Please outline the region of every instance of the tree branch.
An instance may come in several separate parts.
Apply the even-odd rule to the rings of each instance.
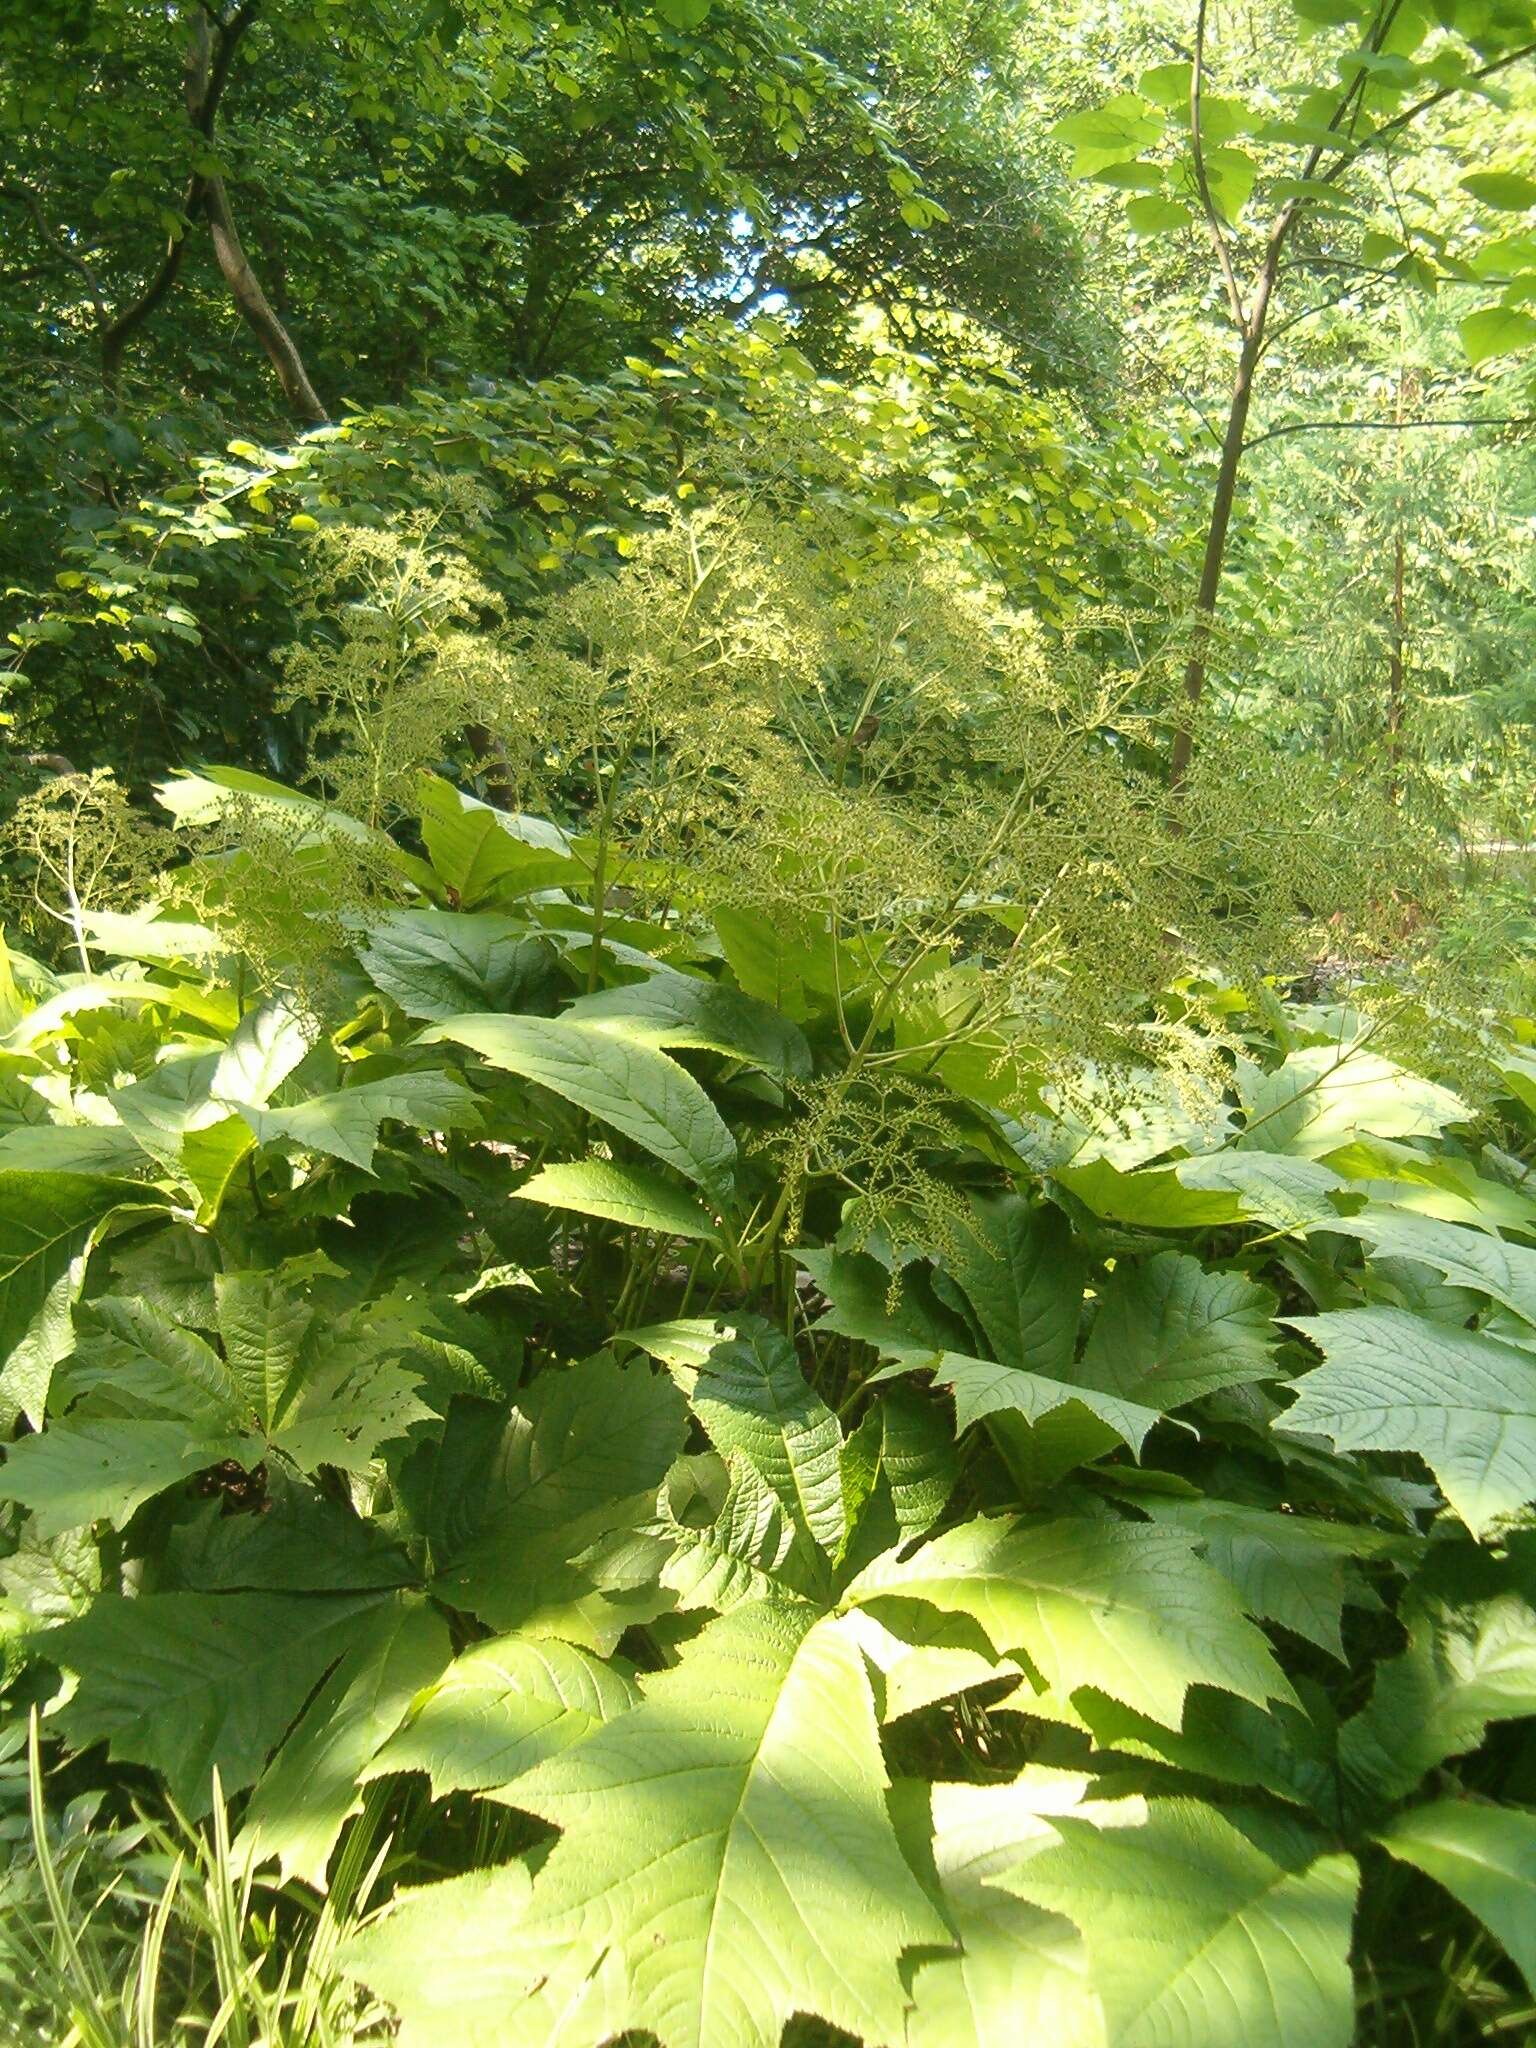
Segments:
[[[91,298],[99,328],[105,328],[109,318],[98,281],[92,268],[70,244],[66,236],[51,223],[40,195],[24,182],[0,182],[0,196],[9,197],[26,206],[32,215],[40,237],[57,255],[83,279]]]
[[[181,232],[170,235],[160,263],[142,294],[106,327],[101,338],[101,372],[108,391],[116,391],[123,354],[129,340],[167,297],[175,283],[185,255],[189,229],[202,206],[207,187],[207,179],[194,168],[184,188],[180,210],[186,224]],[[237,45],[255,17],[261,0],[244,0],[244,4],[217,24],[217,35],[207,66],[194,77],[189,59],[185,87],[193,128],[205,143],[210,141]],[[199,28],[207,34],[207,10]]]
[[[1503,428],[1536,425],[1536,414],[1521,415],[1443,418],[1415,420],[1386,420],[1376,421],[1337,419],[1288,422],[1264,432],[1244,442],[1244,452],[1249,452],[1267,442],[1296,434],[1329,431],[1396,432],[1442,429]]]

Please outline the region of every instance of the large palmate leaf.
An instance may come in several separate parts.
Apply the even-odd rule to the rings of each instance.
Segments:
[[[736,1155],[735,1140],[700,1085],[680,1066],[660,1051],[595,1024],[545,1017],[460,1017],[427,1030],[424,1041],[451,1040],[469,1047],[492,1065],[544,1086],[617,1130],[695,1182],[716,1192],[729,1186]]]
[[[0,1171],[0,1405],[8,1410],[7,1422],[19,1408],[36,1425],[42,1420],[53,1369],[73,1346],[70,1309],[81,1289],[89,1250],[109,1218],[125,1204],[150,1204],[155,1197],[132,1183],[76,1173]]]
[[[1058,1168],[1054,1177],[1096,1214],[1124,1223],[1157,1229],[1195,1229],[1245,1221],[1262,1222],[1283,1230],[1299,1230],[1314,1224],[1330,1224],[1340,1212],[1337,1199],[1348,1201],[1347,1183],[1338,1171],[1313,1159],[1259,1151],[1226,1150],[1178,1161],[1172,1165],[1121,1173],[1106,1160]]]
[[[888,1603],[918,1601],[975,1620],[996,1652],[1026,1657],[1050,1689],[1065,1694],[1089,1685],[1176,1728],[1188,1687],[1196,1682],[1223,1688],[1259,1703],[1293,1696],[1260,1631],[1246,1618],[1228,1582],[1193,1554],[1194,1539],[1180,1532],[1134,1523],[1079,1519],[1033,1522],[983,1518],[949,1530],[905,1560],[880,1559],[857,1578],[845,1598],[849,1604],[872,1605],[884,1619]]]
[[[562,1371],[546,1371],[519,1393],[517,1405],[498,1428],[474,1477],[473,1501],[451,1518],[454,1526],[437,1547],[445,1557],[436,1588],[450,1603],[468,1608],[494,1628],[560,1635],[596,1647],[609,1647],[625,1624],[624,1610],[595,1591],[592,1579],[569,1561],[604,1534],[648,1518],[657,1487],[684,1440],[687,1424],[684,1399],[669,1380],[640,1363],[622,1370],[608,1353]]]
[[[1234,1585],[1247,1612],[1289,1628],[1342,1661],[1345,1655],[1340,1625],[1350,1561],[1409,1547],[1373,1529],[1214,1499],[1147,1501],[1146,1510],[1160,1523],[1185,1530],[1199,1539],[1203,1555]]]
[[[1101,2003],[1089,1979],[1083,1940],[1065,1920],[1008,1893],[991,1880],[1017,1866],[1023,1856],[1057,1841],[1045,1816],[1082,1811],[1088,1779],[1034,1767],[1010,1785],[900,1784],[897,1821],[915,1868],[931,1862],[932,1882],[960,1943],[958,1952],[914,1958],[906,2048],[1019,2048],[1020,2043],[1050,2044],[1050,2048],[1103,2048],[1105,2036]],[[1140,1800],[1087,1807],[1105,1825],[1141,1818]]]
[[[550,2039],[549,2007],[565,2015],[557,2038],[568,2048],[593,2048],[629,2030],[652,2032],[663,2048],[775,2048],[792,2013],[813,2013],[871,2042],[900,2040],[906,2003],[898,1957],[917,1943],[945,1949],[952,1938],[904,1861],[885,1803],[886,1782],[869,1684],[860,1654],[839,1623],[804,1605],[755,1601],[714,1622],[687,1648],[680,1665],[647,1681],[645,1701],[517,1781],[516,1803],[562,1830],[529,1889],[524,1872],[415,1893],[353,1948],[353,1968],[402,2005],[406,2042],[513,2048]],[[411,1986],[387,1962],[394,1941],[413,1947],[434,1923],[454,1949],[453,1966]],[[461,1913],[474,1913],[491,1939],[467,1954],[455,1938]],[[490,1922],[479,1910],[490,1901],[501,1910]]]
[[[1346,1781],[1360,1798],[1376,1810],[1412,1792],[1426,1774],[1447,1759],[1476,1749],[1492,1722],[1536,1715],[1536,1611],[1514,1592],[1460,1607],[1416,1603],[1407,1615],[1408,1643],[1403,1653],[1378,1665],[1370,1700],[1340,1731],[1339,1758]]]
[[[530,996],[548,976],[552,958],[546,941],[528,935],[525,927],[499,915],[396,909],[368,918],[347,921],[358,934],[354,943],[360,963],[378,989],[411,1017],[435,1022],[467,1013],[528,1008]]]
[[[1350,1856],[1318,1854],[1314,1837],[1265,1816],[1224,1813],[1196,1801],[1154,1800],[1142,1826],[1102,1828],[1064,1817],[1053,1819],[1062,1846],[1031,1856],[1000,1881],[1012,1892],[1071,1919],[1081,1930],[1089,1950],[1092,1983],[1104,2002],[1110,2048],[1349,2048],[1354,2035],[1354,2003],[1348,1957],[1358,1872]]]
[[[585,870],[571,853],[569,839],[557,826],[522,814],[502,811],[460,791],[437,776],[423,774],[418,785],[422,838],[435,873],[460,907],[468,911],[485,904],[514,900],[539,890],[581,882]]]
[[[1083,1302],[1087,1263],[1059,1209],[1031,1206],[1014,1195],[971,1200],[969,1233],[961,1234],[946,1263],[971,1303],[997,1361],[1050,1380],[1070,1378]]]
[[[263,1440],[253,1435],[190,1432],[186,1422],[113,1418],[61,1422],[10,1447],[0,1473],[0,1499],[12,1499],[33,1510],[40,1534],[51,1535],[104,1518],[121,1527],[143,1502],[213,1465],[228,1461],[248,1467],[259,1461]]]
[[[1428,1266],[1449,1283],[1487,1296],[1536,1325],[1536,1250],[1509,1244],[1484,1232],[1465,1229],[1434,1218],[1372,1207],[1360,1215],[1331,1226],[1363,1239],[1380,1258],[1404,1258]]]
[[[1446,1799],[1415,1807],[1400,1815],[1375,1838],[1394,1856],[1410,1863],[1440,1883],[1492,1931],[1518,1965],[1532,1990],[1536,1992],[1536,1813],[1467,1800]]]
[[[249,1786],[321,1675],[357,1638],[382,1595],[302,1596],[251,1592],[220,1595],[169,1593],[100,1598],[86,1615],[50,1633],[49,1656],[79,1677],[78,1689],[58,1718],[67,1737],[79,1748],[104,1740],[117,1760],[147,1765],[161,1774],[172,1797],[189,1813],[207,1811],[212,1770],[217,1766],[226,1792]]]
[[[547,1166],[510,1192],[519,1198],[681,1238],[709,1240],[719,1235],[713,1218],[694,1197],[653,1171],[601,1160],[588,1160]]]
[[[1006,1365],[944,1352],[926,1358],[914,1352],[902,1354],[903,1362],[911,1366],[932,1365],[935,1385],[950,1387],[954,1392],[956,1427],[962,1431],[989,1416],[1013,1412],[1034,1424],[1076,1403],[1138,1453],[1147,1434],[1163,1418],[1160,1410],[1087,1387],[1047,1378]]]
[[[1396,1308],[1373,1307],[1288,1319],[1321,1348],[1327,1362],[1299,1379],[1300,1397],[1283,1419],[1287,1430],[1325,1433],[1340,1450],[1374,1449],[1413,1452],[1427,1462],[1451,1504],[1473,1532],[1482,1536],[1536,1497],[1536,1377],[1529,1352],[1486,1334],[1470,1332]]]
[[[656,1531],[669,1549],[660,1574],[662,1585],[675,1595],[680,1612],[704,1608],[724,1613],[745,1600],[768,1598],[784,1592],[783,1567],[797,1547],[797,1531],[787,1520],[783,1507],[757,1470],[743,1455],[720,1461],[712,1456],[677,1461],[658,1500]],[[794,1559],[800,1584],[826,1589],[819,1554],[806,1559],[802,1537]]]
[[[708,1050],[776,1074],[802,1076],[811,1073],[811,1053],[801,1028],[772,1006],[712,980],[655,965],[645,979],[580,997],[565,1014],[571,1018],[615,1029],[631,1039],[660,1048],[675,1047]]]
[[[461,1081],[445,1072],[406,1072],[312,1097],[292,1107],[263,1109],[240,1104],[239,1111],[260,1144],[284,1142],[301,1151],[324,1153],[370,1172],[384,1121],[398,1121],[417,1129],[439,1131],[475,1125],[479,1117],[474,1100]]]
[[[450,1656],[447,1623],[417,1596],[395,1596],[358,1621],[355,1637],[254,1789],[234,1851],[238,1862],[253,1864],[275,1857],[283,1877],[298,1876],[323,1891],[327,1863],[346,1820],[358,1809],[358,1784],[365,1763],[400,1720],[413,1697],[436,1677]]]
[[[1218,1389],[1267,1377],[1273,1372],[1275,1296],[1240,1274],[1208,1270],[1192,1257],[1168,1251],[1138,1264],[1118,1266],[1105,1286],[1084,1356],[1073,1377],[1084,1383],[1144,1405],[1168,1411]]]
[[[416,1697],[408,1718],[378,1752],[363,1774],[368,1780],[394,1772],[426,1771],[434,1798],[462,1789],[482,1791],[508,1786],[536,1764],[579,1741],[599,1725],[634,1706],[640,1696],[625,1671],[561,1640],[530,1641],[510,1635],[473,1645]]]
[[[432,1412],[416,1397],[420,1376],[390,1355],[394,1331],[365,1312],[330,1318],[286,1277],[275,1272],[246,1271],[219,1277],[215,1287],[218,1324],[228,1369],[271,1447],[308,1472],[323,1464],[361,1472],[383,1443],[403,1436],[413,1423],[428,1419]]]
[[[841,1459],[842,1437],[835,1415],[808,1385],[792,1345],[761,1318],[751,1317],[715,1340],[697,1371],[674,1367],[690,1397],[690,1405],[718,1451],[745,1457],[776,1497],[801,1541],[807,1567],[815,1571],[819,1551],[822,1590],[829,1585],[825,1564],[841,1555],[848,1531]]]
[[[1320,1158],[1364,1134],[1391,1138],[1434,1137],[1449,1125],[1470,1119],[1470,1109],[1449,1091],[1368,1051],[1328,1044],[1304,1047],[1290,1054],[1279,1068],[1269,1073],[1248,1072],[1242,1089],[1248,1121],[1237,1144],[1242,1148]]]

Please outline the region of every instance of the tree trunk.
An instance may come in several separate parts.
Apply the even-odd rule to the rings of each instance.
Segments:
[[[224,178],[216,173],[201,179],[201,209],[207,220],[217,261],[239,312],[256,335],[275,370],[291,411],[307,424],[323,424],[328,418],[293,339],[270,303],[256,273],[246,255],[233,219]],[[220,30],[216,48],[205,12],[197,15],[188,53],[184,91],[193,126],[206,136],[211,134],[214,87],[222,83],[232,46],[225,47],[235,20],[246,21],[254,10],[249,7]]]
[[[1259,339],[1249,335],[1243,341],[1229,409],[1210,521],[1207,529],[1190,654],[1184,677],[1184,695],[1188,709],[1174,736],[1170,767],[1170,785],[1176,790],[1186,778],[1193,751],[1193,715],[1200,702],[1205,685],[1208,644],[1220,589],[1259,352]]]
[[[207,179],[203,205],[219,265],[240,313],[258,337],[274,368],[292,413],[309,424],[324,424],[329,417],[311,382],[301,356],[286,327],[269,302],[260,281],[245,254],[231,214],[224,179],[218,175]]]
[[[1209,642],[1223,575],[1256,372],[1262,354],[1267,323],[1285,244],[1296,215],[1295,202],[1281,209],[1270,232],[1250,308],[1239,329],[1241,346],[1235,375],[1210,521],[1207,529],[1190,655],[1184,677],[1185,714],[1174,735],[1170,764],[1170,787],[1176,792],[1187,776],[1193,752],[1193,720],[1205,688]]]
[[[1390,801],[1397,803],[1401,797],[1400,769],[1402,757],[1402,733],[1405,704],[1405,545],[1400,513],[1395,537],[1392,610],[1392,633],[1389,657],[1387,720],[1388,792]]]

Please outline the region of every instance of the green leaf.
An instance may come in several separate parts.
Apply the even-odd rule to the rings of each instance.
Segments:
[[[67,1173],[110,1176],[127,1175],[145,1168],[148,1158],[133,1135],[118,1125],[60,1125],[51,1123],[23,1126],[0,1135],[0,1172]]]
[[[1491,306],[1471,313],[1461,320],[1458,330],[1470,364],[1475,368],[1487,361],[1523,351],[1536,342],[1536,316],[1510,306]]]
[[[1245,1616],[1228,1582],[1193,1554],[1193,1538],[1145,1524],[1083,1519],[1018,1523],[984,1517],[948,1531],[905,1560],[881,1559],[861,1574],[845,1596],[845,1604],[874,1605],[881,1619],[887,1603],[917,1601],[974,1619],[998,1655],[1025,1655],[1048,1687],[1065,1695],[1089,1685],[1177,1728],[1190,1684],[1219,1686],[1258,1703],[1293,1696],[1261,1633]]]
[[[1287,1320],[1321,1348],[1327,1362],[1299,1379],[1300,1398],[1282,1419],[1285,1430],[1323,1433],[1342,1451],[1373,1449],[1415,1453],[1429,1465],[1449,1501],[1475,1535],[1484,1536],[1536,1497],[1536,1377],[1529,1352],[1485,1334],[1470,1332],[1395,1308],[1373,1307]]]
[[[1100,1828],[1062,1816],[1052,1820],[1062,1845],[1031,1856],[1002,1880],[1010,1891],[1074,1921],[1088,1945],[1092,1983],[1105,2004],[1109,2048],[1165,2048],[1172,2043],[1219,2043],[1222,2048],[1347,2048],[1356,2031],[1348,1946],[1359,1873],[1348,1855],[1315,1855],[1314,1838],[1261,1816],[1227,1815],[1193,1800],[1153,1800],[1143,1826]]]
[[[382,1125],[388,1119],[433,1132],[474,1125],[479,1116],[472,1096],[458,1077],[429,1069],[361,1083],[330,1093],[314,1096],[291,1108],[262,1109],[240,1104],[239,1111],[260,1144],[286,1142],[303,1151],[325,1153],[370,1172]]]
[[[945,1261],[968,1298],[994,1353],[1000,1362],[1049,1379],[1071,1378],[1087,1271],[1086,1260],[1060,1210],[1048,1206],[1032,1207],[1015,1195],[971,1198],[969,1227]]]
[[[213,1102],[231,1106],[264,1104],[307,1055],[314,1036],[314,1025],[291,999],[273,996],[242,1018],[231,1040],[214,1062],[207,1092]]]
[[[1339,1757],[1346,1780],[1368,1801],[1380,1807],[1400,1800],[1445,1759],[1472,1751],[1482,1744],[1489,1722],[1536,1715],[1536,1611],[1516,1595],[1506,1594],[1462,1608],[1415,1601],[1407,1612],[1408,1646],[1401,1655],[1378,1665],[1370,1701],[1340,1730]]]
[[[811,1052],[800,1027],[770,1005],[714,981],[663,967],[654,967],[644,980],[597,992],[578,999],[564,1014],[573,1020],[600,1024],[657,1049],[671,1047],[705,1049],[779,1075],[808,1076],[811,1070]]]
[[[778,1500],[812,1557],[812,1567],[823,1589],[829,1582],[825,1565],[841,1555],[848,1531],[841,1462],[842,1436],[835,1415],[807,1383],[793,1348],[783,1335],[758,1317],[748,1317],[714,1343],[695,1375],[686,1368],[673,1368],[689,1395],[691,1407],[719,1452],[746,1458]]]
[[[710,13],[712,0],[655,0],[656,13],[671,26],[681,31],[688,31],[702,26]]]
[[[898,1783],[893,1807],[913,1867],[932,1866],[932,1885],[961,1944],[959,1953],[916,1958],[905,2048],[1015,2048],[1034,2042],[1054,2048],[1098,2048],[1104,2037],[1096,1994],[1088,1978],[1083,1942],[1064,1920],[1003,1891],[993,1880],[1033,1849],[1055,1843],[1046,1816],[1081,1810],[1086,1778],[1034,1767],[1009,1785]],[[1096,1810],[1112,1825],[1116,1808],[1107,1803]],[[1121,1803],[1126,1819],[1140,1809],[1137,1801]]]
[[[15,1500],[33,1511],[40,1534],[50,1535],[106,1518],[120,1528],[144,1501],[224,1460],[247,1468],[259,1461],[263,1447],[260,1438],[231,1431],[222,1435],[190,1431],[185,1421],[84,1418],[59,1422],[8,1447],[0,1475],[0,1498]]]
[[[1188,224],[1194,217],[1192,209],[1180,201],[1153,194],[1137,196],[1128,201],[1125,208],[1127,221],[1136,234],[1149,237],[1173,231]]]
[[[962,1431],[991,1416],[1006,1412],[1017,1413],[1033,1424],[1074,1404],[1098,1420],[1138,1453],[1149,1430],[1163,1419],[1159,1409],[1144,1406],[1089,1388],[1045,1378],[1016,1368],[948,1352],[925,1355],[911,1351],[898,1354],[906,1367],[932,1366],[935,1385],[950,1387],[954,1392],[956,1429]]]
[[[1469,1800],[1446,1799],[1415,1807],[1398,1817],[1375,1838],[1394,1856],[1410,1863],[1439,1883],[1488,1927],[1519,1966],[1529,1987],[1536,1992],[1536,1813]]]
[[[1536,207],[1536,181],[1523,174],[1505,171],[1491,171],[1468,174],[1460,179],[1461,187],[1482,203],[1499,210],[1526,211]]]
[[[519,1628],[532,1635],[556,1634],[595,1647],[621,1631],[625,1617],[570,1560],[601,1535],[625,1525],[633,1507],[645,1515],[665,1472],[682,1447],[687,1425],[686,1406],[676,1387],[644,1366],[621,1369],[609,1354],[601,1354],[565,1371],[547,1370],[519,1393],[517,1405],[501,1428],[477,1488],[472,1528],[455,1544],[436,1584],[439,1594],[499,1630]]]
[[[217,1766],[226,1794],[248,1787],[323,1673],[356,1639],[381,1596],[159,1593],[99,1599],[88,1614],[49,1633],[49,1656],[79,1677],[78,1689],[57,1718],[70,1742],[81,1749],[104,1739],[114,1760],[148,1765],[163,1777],[171,1797],[192,1816],[208,1811],[211,1771]]]
[[[456,1790],[495,1791],[634,1705],[640,1696],[627,1674],[578,1647],[558,1640],[530,1641],[510,1636],[478,1643],[459,1657],[416,1698],[404,1723],[379,1750],[362,1775],[368,1780],[395,1772],[427,1771],[434,1799]]]
[[[433,910],[394,910],[363,920],[348,920],[360,936],[354,941],[360,964],[378,989],[412,1018],[442,1021],[465,1013],[527,1009],[530,997],[549,974],[551,955],[546,941],[527,935],[526,928],[496,914],[467,914]]]
[[[1248,1119],[1238,1147],[1318,1158],[1366,1133],[1397,1138],[1437,1136],[1447,1125],[1470,1120],[1472,1111],[1449,1091],[1368,1052],[1328,1044],[1304,1047],[1290,1054],[1278,1070],[1245,1075],[1242,1090]]]
[[[1341,1623],[1348,1563],[1357,1556],[1370,1556],[1389,1547],[1392,1540],[1374,1530],[1215,1499],[1148,1501],[1145,1508],[1160,1523],[1182,1529],[1199,1539],[1204,1557],[1232,1583],[1248,1613],[1283,1625],[1343,1662]]]
[[[1198,1229],[1245,1221],[1263,1222],[1287,1231],[1313,1224],[1331,1225],[1340,1212],[1329,1196],[1348,1187],[1338,1171],[1317,1161],[1278,1154],[1229,1150],[1178,1161],[1171,1166],[1120,1173],[1106,1159],[1057,1169],[1054,1177],[1098,1216],[1153,1229]]]
[[[545,1086],[623,1134],[711,1192],[728,1190],[736,1157],[736,1142],[702,1088],[683,1068],[665,1055],[599,1026],[560,1019],[485,1016],[459,1018],[427,1030],[422,1042],[454,1041],[470,1048],[494,1066]]]
[[[1166,1412],[1216,1390],[1273,1375],[1275,1295],[1240,1274],[1209,1270],[1187,1255],[1167,1251],[1137,1264],[1118,1265],[1104,1287],[1084,1356],[1073,1377],[1087,1385]]]
[[[862,1656],[839,1624],[803,1606],[754,1601],[717,1620],[685,1648],[679,1665],[648,1680],[643,1702],[517,1781],[517,1804],[563,1831],[531,1882],[518,1870],[414,1893],[351,1947],[348,1966],[401,2005],[408,2043],[542,2040],[543,2011],[521,2008],[530,1990],[560,2015],[573,2045],[648,2030],[663,2048],[775,2048],[792,2013],[811,2013],[868,2040],[899,2040],[907,2003],[897,1959],[914,1944],[948,1947],[950,1934],[909,1871],[890,1822],[874,1709]],[[417,1954],[433,1925],[453,1964],[411,1982],[391,1954]],[[478,1943],[460,1941],[470,1915]]]
[[[0,1171],[0,1402],[11,1416],[19,1408],[36,1427],[41,1423],[54,1366],[73,1348],[71,1309],[83,1283],[87,1256],[108,1219],[123,1205],[149,1206],[155,1198],[136,1184],[82,1174]]]
[[[1486,1295],[1536,1325],[1536,1250],[1509,1244],[1496,1237],[1427,1217],[1371,1207],[1355,1217],[1336,1221],[1329,1227],[1360,1238],[1372,1247],[1378,1258],[1407,1258],[1430,1268],[1452,1285]]]
[[[419,795],[422,839],[434,869],[459,908],[470,912],[483,904],[514,900],[540,890],[580,884],[585,871],[572,854],[567,836],[552,824],[497,809],[463,793],[436,776],[423,775]]]
[[[619,1222],[629,1227],[687,1239],[718,1241],[718,1231],[714,1219],[697,1201],[656,1173],[635,1167],[597,1160],[562,1163],[544,1168],[510,1192],[516,1198]]]
[[[360,1808],[358,1789],[363,1768],[419,1691],[438,1675],[452,1652],[446,1623],[417,1597],[397,1596],[376,1607],[359,1625],[356,1638],[309,1704],[300,1720],[254,1789],[232,1852],[237,1867],[248,1868],[275,1857],[283,1880],[297,1876],[323,1893],[328,1861],[346,1820]]]
[[[214,1284],[218,1330],[227,1363],[244,1402],[264,1431],[270,1432],[303,1383],[314,1362],[319,1333],[317,1310],[277,1272],[245,1270],[219,1274]]]

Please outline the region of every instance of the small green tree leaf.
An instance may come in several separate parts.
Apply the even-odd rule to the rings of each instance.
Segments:
[[[1523,174],[1505,171],[1490,171],[1468,174],[1460,180],[1462,187],[1480,202],[1499,210],[1524,211],[1536,208],[1536,181]]]
[[[1348,1957],[1358,1873],[1352,1857],[1316,1854],[1315,1838],[1265,1817],[1223,1813],[1193,1800],[1153,1800],[1143,1826],[1098,1828],[1063,1816],[1052,1820],[1062,1845],[1033,1855],[1000,1880],[1007,1889],[1076,1923],[1088,1944],[1092,1982],[1105,2003],[1109,2048],[1166,2048],[1169,2043],[1221,2042],[1224,2048],[1347,2048],[1354,2037],[1354,2002]]]
[[[1536,343],[1536,317],[1515,307],[1501,305],[1484,308],[1467,315],[1459,324],[1460,337],[1470,364],[1475,368],[1487,361],[1523,351]]]

